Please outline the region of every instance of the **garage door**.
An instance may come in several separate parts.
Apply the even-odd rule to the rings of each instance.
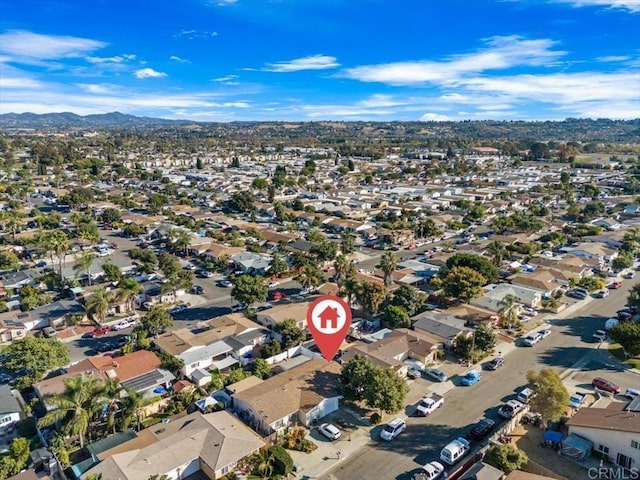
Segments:
[[[180,478],[184,479],[185,478],[199,471],[200,470],[199,463],[199,459],[197,458],[193,460],[184,468],[184,469],[181,474]]]

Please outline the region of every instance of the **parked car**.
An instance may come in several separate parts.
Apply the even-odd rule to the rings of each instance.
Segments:
[[[8,383],[15,378],[11,375],[6,373],[2,373],[1,375],[0,373],[0,384],[4,384]]]
[[[87,334],[89,337],[94,338],[105,335],[106,334],[111,330],[109,326],[105,325],[95,329]]]
[[[492,432],[495,427],[495,422],[488,418],[484,418],[474,425],[469,433],[470,437],[476,440],[481,440],[485,438]]]
[[[540,333],[536,332],[530,334],[523,339],[523,345],[532,347],[536,344],[542,339],[542,335]]]
[[[635,276],[635,272],[633,271],[628,271],[624,276],[624,278],[631,279],[633,279]]]
[[[618,281],[612,283],[607,287],[610,289],[618,289],[622,287],[622,282]]]
[[[272,301],[278,301],[283,299],[287,297],[286,293],[283,292],[279,290],[272,292],[269,297],[269,300]]]
[[[486,369],[492,371],[496,370],[503,365],[504,365],[504,359],[501,357],[497,357],[493,359],[486,365]]]
[[[420,416],[427,416],[432,413],[439,408],[444,404],[444,396],[433,394],[427,397],[423,397],[417,407],[416,413]]]
[[[133,327],[136,323],[135,319],[131,318],[127,319],[125,319],[120,321],[111,327],[113,330],[118,331],[126,328]]]
[[[569,407],[577,411],[581,408],[586,399],[586,395],[581,393],[576,392],[570,397],[569,402]]]
[[[318,427],[318,431],[329,440],[337,440],[341,435],[341,431],[335,426],[328,423],[324,423]]]
[[[429,368],[424,371],[425,375],[431,379],[438,382],[444,382],[448,380],[448,376],[441,371],[441,370],[434,368]]]
[[[127,344],[131,339],[132,338],[128,335],[123,335],[125,336],[119,337],[116,341],[116,345],[120,347],[121,347]]]
[[[605,298],[609,296],[609,290],[603,289],[605,290],[600,290],[595,292],[593,295],[596,298]]]
[[[380,434],[380,438],[387,441],[390,441],[397,437],[398,435],[406,430],[406,424],[404,420],[400,418],[396,418],[384,426]]]
[[[409,366],[407,370],[407,376],[412,379],[416,379],[421,377],[421,371],[417,368],[414,366]]]
[[[524,314],[531,316],[537,316],[538,314],[537,310],[534,309],[530,307],[523,307],[522,310]]]
[[[604,330],[597,330],[592,336],[592,340],[595,342],[604,342],[607,338],[607,332]]]
[[[190,293],[198,295],[202,295],[204,292],[204,288],[199,285],[195,285],[190,289]]]
[[[193,271],[197,270],[197,266],[193,264],[189,263],[184,268],[184,269],[189,271]]]
[[[213,277],[213,272],[212,272],[208,270],[201,270],[197,272],[197,275],[202,278],[209,278]]]
[[[630,311],[626,310],[624,310],[618,312],[617,316],[620,321],[629,321],[633,316],[633,315]]]
[[[219,283],[220,286],[225,288],[229,288],[233,287],[233,283],[231,281],[227,280],[221,280]]]
[[[56,330],[53,328],[49,326],[42,328],[42,333],[44,337],[49,338],[55,337],[57,334]]]
[[[436,461],[432,461],[423,466],[421,472],[423,480],[436,480],[444,471],[444,467],[441,463]]]
[[[501,417],[509,419],[514,417],[518,412],[524,408],[524,404],[516,400],[510,400],[504,404],[499,408],[498,413]]]
[[[112,342],[102,342],[104,343],[100,343],[93,348],[98,352],[103,353],[111,351],[117,348],[117,346],[116,345],[111,343]]]
[[[246,304],[242,303],[237,303],[231,307],[232,312],[239,312],[247,309],[248,307]]]
[[[185,304],[181,304],[171,308],[167,311],[168,313],[173,314],[179,313],[187,309],[189,307]]]
[[[618,394],[620,393],[620,387],[612,382],[608,380],[598,377],[593,379],[591,384],[594,388],[611,393]]]
[[[274,281],[267,284],[268,288],[274,288],[280,285],[280,282],[278,281]]]
[[[526,404],[536,395],[534,391],[531,389],[527,387],[525,387],[518,393],[516,399],[520,402],[524,404]]]
[[[476,370],[469,370],[463,377],[461,381],[462,385],[467,386],[471,386],[479,382],[480,381],[482,376],[480,372]]]
[[[551,330],[549,329],[543,329],[538,332],[541,336],[542,340],[543,339],[547,337],[551,334]]]

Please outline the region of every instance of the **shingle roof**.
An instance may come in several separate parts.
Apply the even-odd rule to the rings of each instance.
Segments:
[[[640,433],[640,416],[635,412],[629,411],[625,411],[627,404],[620,402],[612,402],[605,408],[583,408],[574,415],[566,424],[570,427],[586,427],[605,430]]]
[[[7,385],[0,385],[0,415],[21,412],[21,408],[16,398],[12,395],[11,388]]]

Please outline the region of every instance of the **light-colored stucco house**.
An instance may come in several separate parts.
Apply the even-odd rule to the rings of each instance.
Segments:
[[[480,308],[494,312],[499,312],[502,306],[501,301],[508,295],[514,295],[518,302],[526,306],[534,308],[540,305],[542,298],[542,293],[541,291],[517,285],[505,284],[491,284],[484,287],[484,294],[480,297],[471,300],[469,303]]]
[[[10,432],[12,432],[24,414],[19,402],[16,397],[17,391],[14,393],[8,385],[0,385],[0,437]]]

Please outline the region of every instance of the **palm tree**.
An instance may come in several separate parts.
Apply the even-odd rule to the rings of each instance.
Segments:
[[[142,408],[144,403],[144,399],[142,395],[134,390],[126,389],[126,393],[120,400],[121,412],[120,423],[119,427],[121,431],[126,431],[135,420],[136,426],[136,430],[141,430]]]
[[[177,249],[183,249],[185,254],[188,255],[189,250],[191,246],[192,239],[191,232],[187,230],[182,229],[177,232],[173,245]]]
[[[334,280],[338,286],[338,289],[341,290],[345,279],[352,278],[355,274],[355,268],[352,262],[348,258],[343,255],[338,255],[334,262],[334,267],[335,271]]]
[[[86,306],[87,311],[95,318],[96,316],[99,320],[99,324],[103,324],[106,316],[106,314],[109,309],[113,296],[112,292],[107,292],[104,288],[96,289],[87,301]]]
[[[69,434],[78,436],[80,440],[80,447],[84,448],[84,438],[88,430],[93,415],[99,411],[108,400],[104,395],[104,382],[91,376],[81,376],[69,378],[65,380],[66,389],[63,393],[49,398],[46,403],[54,408],[38,421],[39,426],[48,426],[58,422],[64,422],[64,428]]]
[[[357,298],[362,290],[362,284],[354,278],[347,278],[344,283],[345,292],[347,295],[347,302],[350,307],[353,307],[353,300]]]
[[[70,249],[70,244],[67,235],[61,231],[57,230],[50,233],[47,239],[48,249],[52,255],[58,258],[59,268],[59,273],[61,280],[64,280],[63,271],[63,265],[66,255]]]
[[[487,247],[488,251],[491,253],[494,266],[500,267],[502,263],[503,257],[506,249],[504,244],[498,240],[493,240]]]
[[[518,302],[518,298],[513,294],[509,294],[504,297],[498,302],[499,311],[498,312],[502,319],[503,323],[512,324],[516,323],[518,319],[518,315],[520,310],[520,305],[516,302]]]
[[[138,296],[143,289],[141,285],[136,282],[135,279],[128,277],[130,278],[125,278],[119,281],[118,285],[118,289],[116,297],[119,301],[124,301],[126,305],[128,312],[134,309],[135,302]]]
[[[76,277],[78,272],[85,272],[87,275],[89,286],[91,286],[91,275],[90,270],[93,262],[96,256],[91,252],[83,252],[80,256],[76,258],[76,263],[74,266],[74,271],[76,271]]]
[[[293,278],[297,281],[305,288],[318,287],[324,280],[324,276],[320,270],[316,267],[312,265],[304,265],[300,270],[299,274]]]
[[[263,478],[267,478],[271,477],[274,468],[274,464],[275,458],[272,452],[268,449],[260,449],[260,461],[256,468],[258,474]]]
[[[382,270],[384,274],[384,282],[385,286],[389,287],[391,283],[391,274],[395,271],[398,264],[398,259],[392,252],[388,251],[382,256],[380,264]]]

